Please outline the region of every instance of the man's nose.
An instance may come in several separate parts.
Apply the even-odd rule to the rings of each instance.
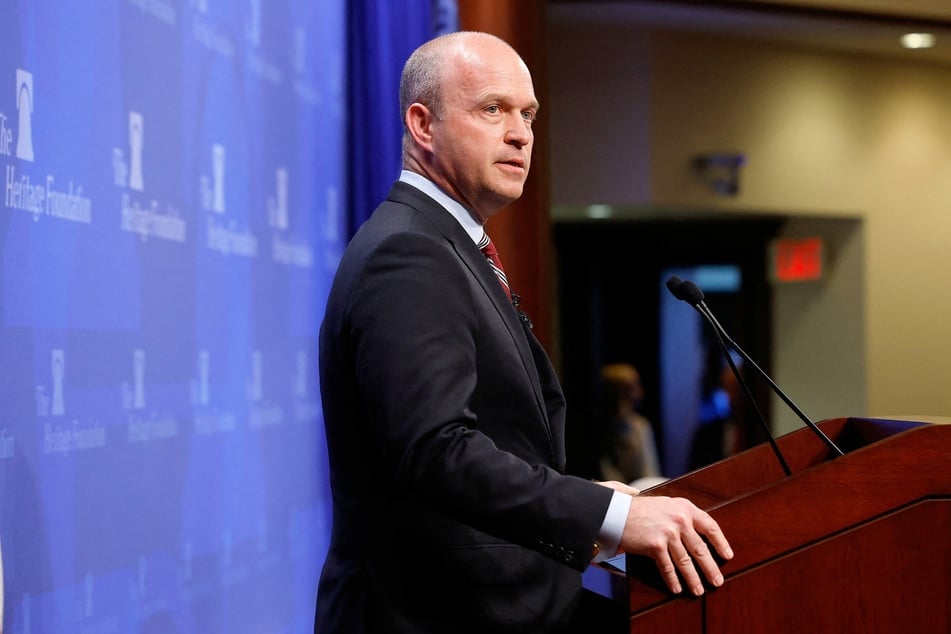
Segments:
[[[533,133],[530,125],[519,112],[509,117],[507,124],[507,128],[505,141],[520,148],[531,143],[533,137]]]

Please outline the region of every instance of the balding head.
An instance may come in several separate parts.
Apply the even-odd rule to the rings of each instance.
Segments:
[[[489,33],[460,31],[443,35],[428,41],[415,50],[405,63],[401,76],[400,89],[400,111],[404,126],[403,147],[405,153],[411,140],[405,126],[405,118],[407,110],[413,102],[423,104],[437,117],[441,118],[444,113],[444,80],[448,68],[457,63],[475,62],[478,58],[478,52],[488,47],[502,47],[517,55],[513,48],[503,40]]]

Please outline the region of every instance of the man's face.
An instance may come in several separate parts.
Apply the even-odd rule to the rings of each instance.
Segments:
[[[469,207],[484,221],[501,207],[520,197],[529,171],[533,138],[532,124],[538,108],[529,71],[515,53],[500,43],[487,42],[459,54],[448,64],[444,79],[443,110],[433,122],[433,158],[441,186]]]

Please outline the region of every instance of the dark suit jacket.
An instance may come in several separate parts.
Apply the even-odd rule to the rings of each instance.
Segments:
[[[612,491],[580,478],[564,475],[564,397],[548,357],[506,297],[485,258],[457,221],[433,200],[410,185],[398,182],[352,241],[342,259],[329,298],[320,337],[320,370],[334,507],[332,541],[319,584],[315,630],[323,634],[376,632],[481,633],[544,632],[566,618],[580,591],[580,571],[587,567]]]

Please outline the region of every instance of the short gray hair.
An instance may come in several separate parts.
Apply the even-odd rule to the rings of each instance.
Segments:
[[[405,63],[401,76],[399,97],[400,101],[400,112],[405,124],[405,114],[412,103],[421,103],[438,115],[442,105],[442,100],[440,80],[445,60],[445,47],[438,45],[437,40],[443,38],[437,38],[418,48]]]
[[[401,76],[399,93],[400,109],[404,132],[403,139],[404,152],[409,146],[409,136],[405,121],[407,111],[413,103],[420,103],[430,109],[437,118],[443,115],[443,100],[441,80],[446,59],[447,45],[458,38],[459,33],[451,33],[436,38],[422,45],[413,52],[404,65]]]

